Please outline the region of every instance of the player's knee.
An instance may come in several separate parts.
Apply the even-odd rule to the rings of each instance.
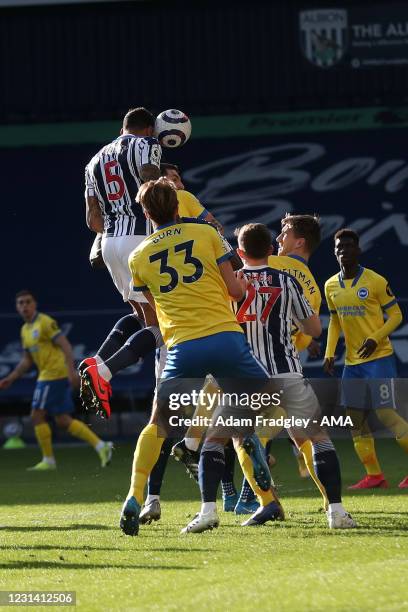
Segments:
[[[33,426],[36,426],[46,422],[46,418],[44,412],[42,411],[37,410],[33,410],[31,413],[31,418]]]
[[[72,417],[67,414],[63,414],[55,417],[55,421],[58,427],[62,429],[68,429],[72,421]]]
[[[139,317],[134,314],[129,314],[119,320],[115,325],[112,331],[111,330],[111,335],[114,334],[120,335],[124,340],[126,340],[131,336],[139,331],[144,327],[144,323]]]

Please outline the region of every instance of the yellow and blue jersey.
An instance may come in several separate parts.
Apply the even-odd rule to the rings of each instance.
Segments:
[[[155,301],[158,320],[165,344],[169,348],[182,342],[228,331],[243,333],[231,309],[227,288],[219,270],[219,264],[231,258],[232,254],[214,227],[204,222],[190,219],[161,226],[143,241],[130,255],[129,263],[135,291],[149,290]]]
[[[316,281],[305,259],[297,255],[281,256],[272,255],[268,259],[268,265],[273,268],[287,273],[299,282],[303,290],[304,295],[315,313],[319,314],[322,299],[320,290]],[[304,350],[310,343],[312,338],[299,330],[298,328],[294,327],[293,332],[293,341],[298,352]]]
[[[193,218],[204,219],[208,215],[208,211],[204,208],[198,199],[191,193],[187,191],[183,190],[178,190],[177,194],[179,214],[180,217],[188,217]]]
[[[372,355],[367,359],[362,359],[357,352],[367,338],[371,337],[380,328],[384,325],[384,312],[396,304],[396,300],[386,279],[372,270],[359,266],[357,274],[353,279],[345,279],[341,272],[328,279],[325,284],[325,293],[330,315],[337,317],[345,339],[346,351],[345,365],[354,365],[388,356],[394,352],[388,337],[381,339]]]
[[[38,381],[50,381],[68,377],[68,372],[64,355],[60,347],[54,344],[54,340],[62,333],[56,321],[48,315],[38,312],[33,321],[24,323],[21,329],[21,338],[23,349],[29,352],[38,371]]]

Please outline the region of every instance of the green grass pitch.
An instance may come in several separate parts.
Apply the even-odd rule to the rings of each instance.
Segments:
[[[141,526],[140,535],[134,538],[123,536],[118,527],[120,508],[127,490],[133,447],[128,444],[118,444],[111,467],[101,471],[96,455],[86,447],[57,449],[58,472],[31,473],[24,470],[39,459],[38,449],[1,451],[0,578],[1,590],[76,590],[77,607],[85,611],[118,610],[228,610],[325,611],[408,610],[406,581],[408,576],[408,491],[399,490],[396,485],[407,473],[405,457],[393,440],[379,440],[378,453],[391,485],[390,489],[346,494],[343,501],[360,525],[357,530],[329,532],[323,513],[319,513],[320,499],[311,482],[299,479],[295,461],[286,440],[278,440],[273,447],[278,462],[274,472],[288,520],[258,528],[241,528],[239,517],[219,511],[222,526],[216,531],[182,537],[179,533],[199,508],[199,495],[195,483],[187,478],[181,466],[170,459],[162,494],[162,521],[150,526]],[[349,484],[364,475],[349,440],[336,441],[343,469],[344,484]]]

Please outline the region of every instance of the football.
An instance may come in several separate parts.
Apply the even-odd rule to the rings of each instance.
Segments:
[[[179,110],[174,109],[170,109],[160,113],[156,118],[154,135],[159,141],[161,146],[169,148],[176,148],[185,144],[188,140],[191,134],[191,122],[186,114]]]

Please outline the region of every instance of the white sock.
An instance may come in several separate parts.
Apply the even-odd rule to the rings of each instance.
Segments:
[[[216,502],[203,502],[201,508],[201,514],[205,514],[216,511]]]
[[[94,358],[95,360],[97,365],[102,364],[103,362],[102,358],[98,355],[95,355]]]
[[[160,501],[160,496],[158,495],[154,495],[148,494],[146,499],[145,501],[145,505],[146,505],[150,504],[153,500],[157,500]]]
[[[329,507],[328,512],[331,513],[338,512],[342,515],[346,514],[346,512],[343,506],[342,507],[342,503],[331,503],[333,504],[329,504]]]
[[[192,451],[197,451],[200,445],[200,439],[196,438],[191,438],[185,437],[184,440],[184,442],[187,448]]]
[[[100,376],[107,382],[111,380],[112,376],[111,372],[104,362],[97,364],[97,369]]]
[[[99,451],[105,446],[105,442],[101,440],[100,440],[95,447],[96,452],[97,451]]]
[[[43,462],[51,465],[55,465],[56,463],[55,458],[53,457],[43,457]]]

